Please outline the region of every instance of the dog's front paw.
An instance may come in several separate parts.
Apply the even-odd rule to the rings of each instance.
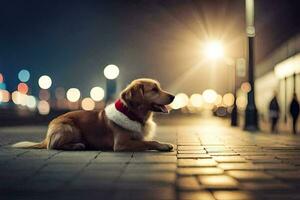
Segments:
[[[158,148],[159,151],[172,151],[174,148],[172,144],[168,143],[160,143],[159,147]]]

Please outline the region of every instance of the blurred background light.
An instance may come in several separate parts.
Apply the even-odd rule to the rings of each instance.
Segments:
[[[18,74],[18,79],[22,82],[27,82],[30,78],[30,74],[28,70],[24,69],[22,69]]]
[[[50,77],[46,75],[44,75],[40,77],[38,81],[38,83],[40,87],[40,88],[45,89],[49,89],[51,87],[52,83],[52,81]]]
[[[6,90],[4,89],[6,89],[6,85],[3,81],[2,84],[0,81],[0,89]]]
[[[80,93],[79,89],[75,88],[70,88],[67,92],[66,94],[67,98],[70,102],[77,102],[80,98]]]
[[[56,87],[55,94],[56,99],[61,100],[65,98],[65,89],[61,87],[58,87],[57,89]]]
[[[19,98],[20,94],[18,91],[14,91],[11,96],[13,103],[16,103],[14,104],[18,105],[20,101],[20,96]]]
[[[51,96],[49,91],[45,89],[41,89],[39,92],[39,99],[41,100],[45,100],[46,101],[50,100],[50,98]]]
[[[218,93],[214,102],[215,105],[217,106],[221,106],[222,104],[222,96],[219,94]]]
[[[223,104],[228,107],[232,106],[234,104],[235,98],[234,100],[234,95],[231,93],[226,93],[223,97]]]
[[[241,84],[241,89],[243,93],[247,93],[251,91],[251,86],[249,82],[245,82]]]
[[[222,43],[219,41],[216,40],[214,41],[207,42],[204,50],[206,55],[209,59],[218,59],[223,57],[224,55],[224,51]]]
[[[17,89],[20,93],[27,94],[28,93],[28,89],[29,89],[26,83],[19,83],[17,87]]]
[[[104,70],[104,76],[108,79],[116,79],[118,77],[119,73],[119,68],[115,65],[111,65],[113,64],[106,66]]]
[[[37,105],[35,97],[30,95],[28,96],[27,96],[26,100],[26,104],[28,108],[33,109],[37,108],[36,107],[36,103]]]
[[[100,101],[104,98],[105,94],[104,89],[100,87],[93,87],[90,92],[90,94],[91,98],[95,101]]]
[[[5,103],[9,102],[10,98],[10,93],[6,90],[0,90],[0,102],[4,102]]]
[[[50,106],[48,102],[43,100],[41,101],[39,101],[38,106],[38,110],[41,115],[45,115],[49,114],[50,110]]]
[[[0,83],[4,82],[4,78],[1,72],[0,74]]]
[[[189,100],[188,96],[184,93],[180,93],[176,95],[173,101],[170,105],[171,108],[174,109],[179,109],[184,107],[188,105],[189,101]]]
[[[203,100],[201,95],[199,94],[193,94],[192,96],[191,94],[190,101],[191,105],[195,107],[201,107],[203,104]]]
[[[217,100],[217,96],[218,96],[216,92],[217,91],[215,91],[212,89],[208,89],[204,91],[202,95],[203,96],[203,100],[207,103],[211,104],[215,102]]]
[[[84,98],[81,103],[82,109],[88,111],[93,110],[95,107],[95,101],[94,103],[93,99],[89,98]]]

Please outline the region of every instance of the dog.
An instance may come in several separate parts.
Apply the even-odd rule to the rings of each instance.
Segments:
[[[156,125],[152,118],[153,112],[157,112],[168,113],[167,105],[171,103],[174,99],[173,95],[163,90],[162,89],[159,82],[155,80],[143,78],[134,80],[120,93],[120,97],[113,103],[107,106],[103,109],[99,111],[72,111],[57,117],[51,121],[48,127],[46,138],[41,143],[27,142],[27,141],[14,144],[13,147],[20,148],[52,149],[61,150],[102,150],[125,151],[145,151],[149,150],[166,151],[172,151],[173,145],[168,143],[164,143],[156,141],[152,141],[155,131]]]

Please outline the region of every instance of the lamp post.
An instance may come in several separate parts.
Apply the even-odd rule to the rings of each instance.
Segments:
[[[233,108],[231,114],[231,126],[238,126],[238,116],[237,109],[236,100],[237,94],[236,96],[237,91],[236,93],[237,87],[237,69],[236,60],[234,63],[233,69],[234,67],[234,75],[233,73],[234,79],[234,86],[233,90],[234,96],[234,101]]]
[[[248,43],[248,80],[252,88],[250,92],[248,92],[247,99],[248,99],[248,103],[245,112],[245,124],[244,129],[250,131],[255,131],[259,130],[258,121],[258,116],[257,109],[255,103],[255,96],[254,75],[254,38],[255,34],[254,21],[254,0],[246,0],[245,5],[246,3],[246,28]]]
[[[112,100],[116,92],[117,86],[117,82],[116,80],[119,75],[119,68],[115,65],[110,64],[105,67],[103,73],[104,71],[104,75],[106,78],[106,96],[105,101],[108,102]]]

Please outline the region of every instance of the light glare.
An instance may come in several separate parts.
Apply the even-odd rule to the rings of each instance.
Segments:
[[[119,73],[119,68],[115,65],[111,65],[113,64],[106,66],[104,70],[104,76],[108,79],[112,79],[110,80],[115,79],[118,77]]]
[[[66,94],[67,98],[70,102],[77,102],[80,98],[80,93],[79,89],[75,88],[70,88],[67,92]]]
[[[91,89],[90,94],[91,98],[95,101],[100,101],[104,98],[105,94],[104,89],[100,87],[95,87]]]
[[[52,83],[52,81],[50,77],[46,75],[44,75],[40,77],[38,81],[38,83],[40,87],[40,88],[45,89],[49,89],[51,87]]]

